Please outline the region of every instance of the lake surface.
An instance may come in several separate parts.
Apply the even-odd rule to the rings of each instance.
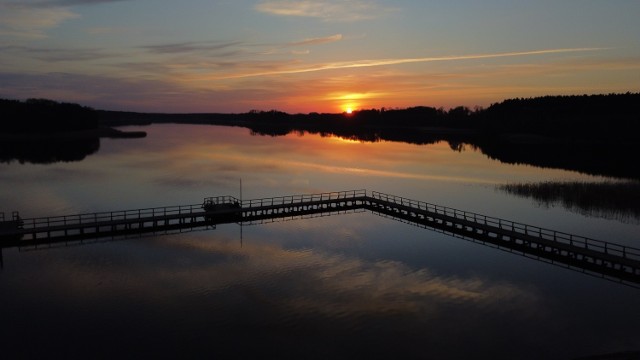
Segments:
[[[13,357],[136,358],[145,357],[186,358],[238,358],[275,356],[281,358],[432,358],[561,359],[640,350],[640,293],[639,289],[360,211],[352,213],[246,226],[230,224],[207,230],[45,248],[4,249],[0,285],[3,356]],[[81,161],[46,164],[0,163],[0,212],[20,211],[22,218],[200,203],[204,197],[222,195],[240,196],[240,178],[243,199],[345,190],[368,189],[640,248],[640,226],[636,218],[592,215],[502,192],[500,185],[515,183],[619,181],[561,170],[502,164],[468,147],[456,152],[446,141],[431,145],[384,142],[367,143],[308,134],[277,137],[252,136],[247,129],[200,125],[164,125],[123,129],[148,131],[144,139],[101,139],[100,150]]]

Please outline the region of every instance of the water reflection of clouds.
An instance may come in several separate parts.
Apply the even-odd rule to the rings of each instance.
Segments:
[[[474,307],[490,308],[496,311],[519,311],[523,317],[537,311],[537,296],[530,290],[507,283],[493,283],[489,280],[476,277],[465,278],[457,276],[441,277],[431,273],[428,269],[411,269],[401,262],[385,260],[370,261],[311,249],[292,250],[271,243],[255,243],[241,248],[236,241],[182,237],[160,238],[155,241],[174,255],[170,258],[158,257],[155,261],[163,262],[156,267],[146,259],[145,266],[134,265],[138,260],[121,262],[102,261],[97,264],[87,261],[71,261],[59,264],[56,279],[49,279],[59,287],[75,293],[79,302],[83,295],[78,289],[92,288],[91,297],[103,293],[108,297],[128,294],[143,302],[174,301],[168,296],[180,296],[186,293],[198,296],[204,294],[223,296],[230,291],[241,288],[252,293],[269,293],[270,302],[277,303],[279,307],[302,314],[308,313],[330,317],[351,317],[363,315],[402,313],[439,316],[440,307],[461,306],[460,311],[470,311]],[[104,265],[108,268],[108,277],[127,281],[101,282],[105,275]],[[173,288],[172,295],[163,292],[166,287]],[[272,293],[272,286],[278,287],[277,295]]]

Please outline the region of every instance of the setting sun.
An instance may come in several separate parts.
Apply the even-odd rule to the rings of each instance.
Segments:
[[[349,108],[346,108],[346,112],[347,114],[351,114],[353,113],[353,109],[351,107],[347,107]]]

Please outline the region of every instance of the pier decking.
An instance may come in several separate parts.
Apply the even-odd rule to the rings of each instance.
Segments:
[[[426,228],[434,229],[453,235],[470,239],[551,262],[626,282],[640,284],[640,249],[492,217],[373,191],[355,190],[349,191],[243,200],[230,196],[206,197],[202,204],[175,206],[38,218],[20,218],[17,213],[13,213],[11,219],[5,219],[4,214],[0,215],[0,248],[30,246],[60,242],[180,229],[210,227],[226,223],[253,223],[274,219],[363,210]]]

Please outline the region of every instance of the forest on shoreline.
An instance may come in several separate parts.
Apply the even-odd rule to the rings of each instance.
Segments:
[[[0,138],[6,140],[0,148],[0,161],[11,161],[13,149],[20,149],[20,161],[30,161],[25,153],[38,153],[38,143],[32,137],[54,132],[56,139],[78,131],[90,138],[101,137],[140,137],[143,133],[104,133],[105,129],[128,125],[148,125],[158,123],[203,124],[246,127],[255,135],[280,136],[294,132],[334,136],[366,142],[388,141],[425,145],[447,140],[452,150],[460,151],[468,145],[494,159],[506,163],[572,170],[594,175],[640,179],[640,168],[628,162],[637,157],[640,140],[640,93],[569,96],[550,96],[522,99],[510,99],[492,105],[485,109],[477,108],[473,110],[461,106],[447,110],[423,106],[401,109],[373,109],[334,114],[289,114],[274,110],[233,114],[205,113],[183,114],[144,113],[96,110],[75,104],[57,103],[51,100],[31,99],[24,102],[13,100],[0,100],[0,114],[3,120],[0,126]],[[49,151],[56,146],[42,146]]]
[[[46,164],[60,162],[80,161],[99,150],[100,146],[100,138],[136,138],[143,137],[147,134],[143,132],[126,132],[101,125],[99,121],[99,112],[90,108],[71,103],[61,103],[45,99],[29,99],[25,101],[9,100],[0,99],[0,163],[7,163],[12,162]]]
[[[97,129],[99,125],[98,112],[91,108],[72,103],[63,103],[45,99],[28,99],[24,101],[0,99],[0,113],[3,120],[0,124],[0,133],[48,133],[70,131],[75,131]]]
[[[386,140],[384,136],[393,136],[395,129],[400,138],[405,135],[403,129],[421,130],[421,132],[456,134],[480,134],[484,136],[494,136],[508,134],[530,135],[527,140],[546,138],[568,140],[579,142],[635,142],[640,140],[640,93],[621,94],[541,97],[508,99],[485,108],[472,109],[462,106],[449,109],[421,106],[399,109],[386,108],[357,110],[352,113],[326,113],[290,114],[276,110],[263,111],[253,110],[246,113],[231,114],[215,113],[167,114],[98,110],[72,103],[61,103],[45,99],[29,99],[25,101],[0,99],[0,133],[52,133],[96,129],[102,126],[145,125],[155,123],[181,123],[244,126],[259,134],[272,135],[282,135],[294,131],[341,134],[366,141]]]
[[[640,142],[640,108],[640,93],[621,94],[568,96],[552,96],[510,99],[493,104],[487,108],[472,109],[462,106],[448,109],[420,106],[401,109],[390,109],[386,108],[358,110],[351,113],[324,113],[290,114],[276,110],[263,111],[253,110],[247,113],[233,114],[209,113],[175,114],[99,111],[101,123],[109,126],[130,125],[142,125],[154,123],[181,123],[226,125],[247,127],[258,134],[271,135],[282,135],[295,131],[335,134],[365,141],[394,140],[386,137],[414,136],[417,129],[428,138],[427,133],[467,134],[472,133],[484,136],[496,136],[508,134],[530,135],[526,141],[542,138],[568,140],[576,142]],[[410,142],[419,140],[409,138]]]
[[[492,105],[485,109],[477,108],[473,110],[461,106],[447,110],[422,106],[403,109],[375,109],[355,111],[351,114],[289,114],[278,111],[252,111],[241,114],[148,114],[125,112],[101,112],[101,122],[110,126],[161,123],[207,124],[246,127],[255,135],[270,136],[282,136],[293,132],[335,136],[365,142],[392,141],[423,145],[446,140],[455,152],[469,146],[498,161],[511,164],[525,164],[546,168],[557,168],[610,177],[640,179],[640,169],[628,161],[639,156],[640,134],[640,93],[566,96],[509,99]]]

